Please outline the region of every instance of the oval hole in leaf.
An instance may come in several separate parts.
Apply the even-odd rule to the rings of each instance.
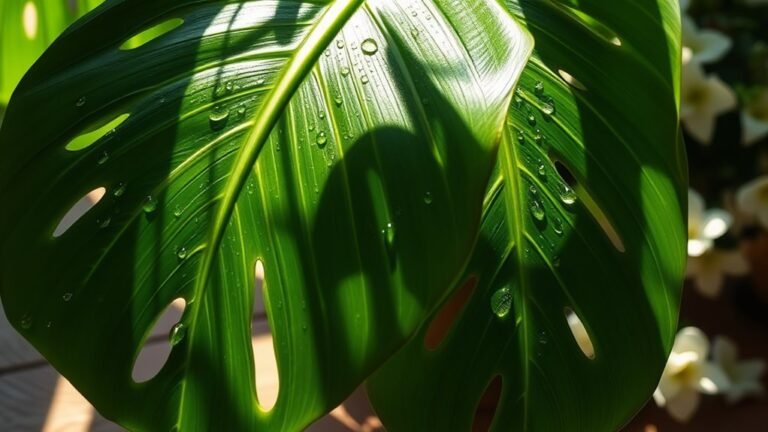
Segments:
[[[577,314],[570,308],[566,307],[565,310],[565,315],[567,322],[577,344],[582,352],[588,359],[595,359],[595,353],[594,346],[585,326]]]
[[[599,225],[615,248],[617,250],[622,253],[626,252],[626,248],[622,239],[615,227],[589,192],[582,186],[581,186],[572,173],[560,160],[555,160],[555,166],[558,173],[567,184],[573,189],[578,197]]]
[[[473,420],[472,432],[485,432],[490,430],[501,398],[503,381],[501,376],[497,374],[491,381],[486,388],[478,403]]]
[[[571,86],[582,91],[586,91],[588,89],[579,80],[569,73],[559,68],[558,73],[563,80],[564,81]]]
[[[74,204],[74,205],[62,218],[53,233],[53,238],[58,238],[68,231],[71,227],[98,203],[103,198],[106,193],[106,188],[101,187],[91,191]]]
[[[22,24],[26,38],[33,41],[36,37],[38,32],[39,20],[38,12],[36,4],[30,0],[25,3],[22,14]]]
[[[120,46],[120,50],[126,51],[138,48],[170,32],[183,24],[184,20],[180,18],[174,18],[162,22],[146,29],[135,35],[127,40]]]
[[[158,318],[143,345],[134,363],[132,374],[132,379],[137,383],[142,383],[150,380],[156,376],[165,364],[172,350],[172,346],[171,339],[174,337],[172,333],[178,325],[186,306],[186,301],[182,298],[178,298],[171,303]]]
[[[266,411],[272,410],[277,400],[279,392],[279,375],[272,331],[267,316],[267,320],[258,320],[256,324],[252,325],[253,331],[252,346],[256,381],[257,399],[260,407]],[[265,273],[263,262],[259,259],[255,266],[254,298],[263,297],[266,305],[268,296],[266,292]],[[259,315],[255,309],[253,315]],[[253,306],[256,307],[256,301]]]
[[[453,326],[458,316],[463,309],[473,293],[477,285],[477,276],[470,276],[464,283],[451,297],[434,317],[428,328],[424,338],[424,345],[429,350],[434,350],[442,343],[449,331]]]
[[[101,138],[106,135],[125,121],[131,114],[126,113],[113,118],[106,118],[89,126],[82,134],[72,139],[65,147],[68,151],[79,151],[88,148]]]

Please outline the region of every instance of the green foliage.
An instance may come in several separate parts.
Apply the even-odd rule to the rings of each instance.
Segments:
[[[50,44],[76,19],[100,4],[104,0],[3,0],[0,7],[0,104],[7,104],[14,89],[24,74]]]
[[[580,1],[578,11],[557,3],[534,0],[508,0],[508,6],[533,35],[537,49],[523,73],[509,117],[498,168],[485,202],[482,235],[462,281],[478,278],[474,294],[442,343],[435,349],[425,348],[426,327],[372,378],[368,388],[377,411],[391,430],[469,430],[477,404],[489,383],[498,375],[503,384],[493,430],[594,431],[619,430],[648,398],[657,384],[675,335],[682,275],[686,258],[685,207],[686,160],[681,152],[676,96],[679,85],[679,14],[676,1],[606,2],[602,0]],[[581,319],[592,343],[594,359],[584,354],[574,339],[566,316],[572,311]],[[502,319],[493,313],[494,294],[502,290],[512,292],[511,313]],[[575,195],[559,175],[552,161],[559,161],[575,179]],[[564,81],[561,70],[577,80]]]
[[[501,374],[504,388],[496,428],[527,430],[609,430],[628,418],[655,386],[674,333],[684,250],[683,195],[686,183],[678,133],[679,19],[675,0],[646,0],[617,5],[602,0],[580,1],[577,10],[548,0],[508,1],[511,16],[494,0],[432,1],[239,2],[139,0],[111,1],[71,27],[29,71],[11,100],[0,134],[0,195],[7,207],[0,215],[0,292],[9,319],[105,416],[135,430],[299,430],[332,408],[405,344],[371,380],[372,401],[391,430],[468,429],[478,400],[490,378]],[[250,319],[256,261],[266,269],[265,302],[274,336],[281,391],[274,409],[266,413],[257,403],[250,345]],[[168,361],[156,377],[142,384],[131,380],[132,365],[158,315],[177,297],[188,302]],[[459,321],[436,351],[422,348],[427,323],[454,289],[472,275],[479,283]],[[595,345],[596,359],[585,359],[572,340],[563,312],[567,306],[583,318]],[[103,186],[107,194],[65,233],[57,230],[64,215],[85,194]],[[565,164],[580,185],[571,191],[555,168],[555,159]],[[597,220],[613,227],[613,244]],[[537,47],[529,62],[532,35]]]

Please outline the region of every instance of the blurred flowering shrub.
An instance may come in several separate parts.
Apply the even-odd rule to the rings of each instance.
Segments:
[[[768,0],[680,0],[683,34],[683,72],[681,94],[681,119],[689,156],[691,184],[689,192],[688,268],[687,275],[697,294],[717,303],[728,278],[743,278],[740,296],[748,298],[753,311],[768,318],[768,186]],[[654,397],[657,405],[664,407],[674,419],[685,423],[695,414],[702,394],[720,394],[731,404],[746,398],[763,396],[764,391],[761,379],[766,368],[765,359],[739,360],[735,343],[727,337],[717,335],[713,342],[698,328],[687,327],[680,330],[663,376]]]

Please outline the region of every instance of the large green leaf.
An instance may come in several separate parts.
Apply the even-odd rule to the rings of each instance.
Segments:
[[[0,4],[0,105],[8,102],[14,89],[24,74],[34,62],[61,32],[78,17],[83,15],[104,0],[3,0]]]
[[[424,346],[432,327],[427,326],[370,380],[369,389],[376,409],[391,430],[468,430],[484,393],[493,394],[491,383],[499,376],[502,384],[492,430],[571,431],[617,431],[652,395],[674,338],[685,255],[685,199],[686,167],[678,128],[679,48],[679,16],[677,0],[638,0],[622,2],[599,0],[570,1],[508,0],[508,7],[525,22],[535,40],[536,50],[521,79],[510,114],[498,170],[486,199],[481,239],[461,284],[476,277],[477,286],[438,347]],[[594,360],[580,349],[572,334],[567,315],[576,330],[579,317],[592,344]],[[493,416],[487,399],[479,415]],[[575,193],[564,180],[576,179]]]
[[[515,83],[531,50],[530,38],[495,0],[266,1],[129,0],[108,2],[66,31],[32,68],[13,95],[0,135],[0,292],[9,319],[105,416],[136,430],[298,430],[337,404],[404,342],[456,282],[478,237],[482,204]],[[256,399],[250,342],[250,320],[256,261],[262,260],[266,273],[266,303],[275,340],[281,392],[273,410],[265,413]],[[172,338],[175,347],[158,376],[142,384],[131,381],[132,365],[150,329],[164,308],[176,298],[186,299],[187,309]],[[104,199],[67,231],[57,230],[58,223],[78,199],[101,186],[107,189]]]

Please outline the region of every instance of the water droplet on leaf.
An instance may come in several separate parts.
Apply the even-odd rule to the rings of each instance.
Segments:
[[[157,209],[157,201],[151,196],[147,196],[144,201],[143,207],[143,211],[148,214],[150,214],[156,211]]]
[[[187,330],[186,326],[182,323],[177,323],[171,330],[169,336],[169,341],[171,346],[175,346],[179,344],[186,336]]]
[[[229,111],[220,109],[214,109],[209,116],[209,121],[211,129],[215,131],[221,130],[226,124],[227,120],[229,116]]]
[[[543,207],[538,200],[535,200],[531,202],[530,209],[532,215],[535,219],[539,221],[543,221],[546,217],[545,212]]]
[[[569,206],[574,204],[577,200],[577,196],[575,192],[571,187],[564,183],[561,187],[560,195],[561,201],[565,204]]]
[[[362,52],[366,55],[370,56],[375,54],[378,50],[378,46],[376,41],[372,38],[368,38],[363,41],[361,45]]]
[[[325,132],[322,131],[317,133],[316,142],[319,147],[322,148],[326,145],[328,140]]]
[[[498,290],[492,295],[491,300],[491,308],[494,314],[499,318],[503,319],[508,316],[509,312],[511,311],[512,301],[512,295],[511,291],[507,286]]]

